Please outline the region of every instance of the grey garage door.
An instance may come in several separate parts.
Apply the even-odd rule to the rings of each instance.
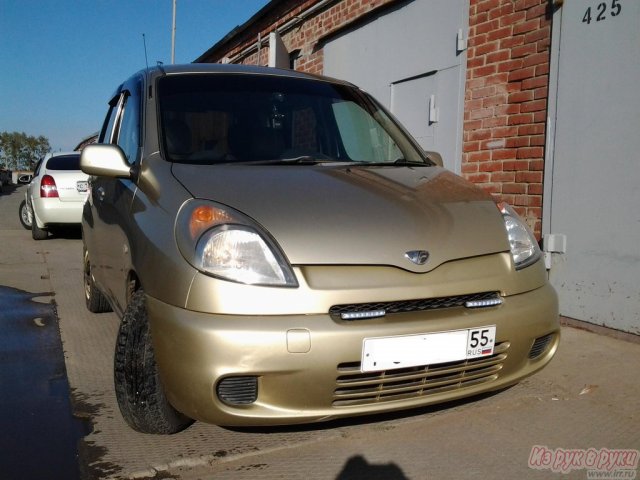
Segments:
[[[546,187],[551,195],[545,195],[546,209],[545,228],[551,235],[545,248],[566,252],[554,254],[550,276],[560,296],[561,313],[570,317],[634,333],[640,334],[640,22],[640,0],[573,1],[566,1],[554,17],[554,56],[556,68],[551,70],[556,89],[555,108],[548,153],[552,168],[547,172]]]
[[[324,46],[324,74],[350,81],[372,94],[398,117],[425,149],[441,152],[446,168],[460,173],[462,136],[462,113],[464,94],[466,56],[464,44],[468,29],[469,0],[414,0],[400,3],[393,8],[333,39]]]

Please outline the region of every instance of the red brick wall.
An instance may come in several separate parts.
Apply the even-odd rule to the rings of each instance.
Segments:
[[[462,172],[464,176],[515,207],[539,236],[541,228],[545,134],[551,29],[547,11],[548,0],[471,0],[468,50],[467,79],[465,97]]]

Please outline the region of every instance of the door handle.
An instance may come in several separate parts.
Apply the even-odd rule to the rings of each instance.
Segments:
[[[99,187],[97,190],[97,196],[99,201],[103,201],[105,197],[105,191],[103,187]]]

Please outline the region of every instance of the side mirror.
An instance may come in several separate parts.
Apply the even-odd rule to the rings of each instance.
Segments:
[[[433,162],[437,165],[441,167],[443,167],[443,162],[442,157],[439,153],[432,151],[425,151],[426,156]]]
[[[80,158],[80,167],[83,172],[90,175],[101,176],[116,178],[131,178],[131,166],[127,161],[125,156],[122,150],[119,146],[111,144],[93,144],[85,147],[82,152]]]

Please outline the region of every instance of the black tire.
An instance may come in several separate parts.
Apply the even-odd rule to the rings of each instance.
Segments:
[[[35,214],[32,217],[31,231],[32,229],[32,238],[35,240],[42,240],[47,239],[48,235],[48,231],[44,229],[42,229],[37,226],[37,222],[35,218]]]
[[[112,311],[109,303],[104,295],[96,286],[91,274],[91,265],[89,259],[88,251],[84,247],[83,252],[84,289],[86,308],[93,313],[102,313]]]
[[[134,293],[122,319],[116,343],[114,370],[114,377],[116,397],[122,416],[130,427],[142,433],[159,434],[174,434],[186,428],[194,421],[173,408],[169,403],[164,393],[154,355],[145,303],[145,298],[142,289]]]
[[[32,215],[27,207],[26,199],[20,203],[19,210],[19,216],[22,226],[29,231],[32,227]]]

